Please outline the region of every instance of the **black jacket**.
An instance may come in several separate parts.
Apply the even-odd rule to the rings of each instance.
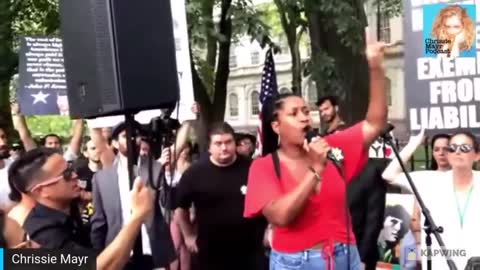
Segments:
[[[386,192],[387,186],[381,175],[390,161],[389,159],[370,158],[363,169],[348,186],[347,193],[348,204],[350,208],[352,221],[352,225],[361,259],[366,265],[368,269],[375,269],[375,265],[379,258],[377,247],[377,239],[383,226],[385,204],[386,200]]]

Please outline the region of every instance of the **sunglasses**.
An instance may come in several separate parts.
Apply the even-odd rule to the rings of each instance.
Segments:
[[[34,187],[29,190],[32,192],[39,188],[47,186],[54,184],[58,182],[62,179],[65,179],[65,181],[69,182],[77,179],[77,175],[69,163],[69,166],[58,176],[47,180],[34,186]]]
[[[448,150],[450,153],[454,153],[458,151],[456,150],[460,150],[463,153],[468,153],[472,151],[473,150],[473,146],[466,144],[450,144],[448,148]]]

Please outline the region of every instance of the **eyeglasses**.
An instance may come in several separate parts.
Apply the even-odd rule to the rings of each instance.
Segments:
[[[468,153],[472,151],[474,147],[468,144],[450,144],[448,148],[448,150],[450,153],[454,153],[458,151],[456,150],[460,150],[463,153]]]
[[[42,183],[37,184],[29,190],[32,192],[37,189],[43,187],[51,185],[56,183],[63,179],[68,182],[77,179],[77,174],[76,174],[74,169],[70,165],[58,176],[50,179],[42,182]]]

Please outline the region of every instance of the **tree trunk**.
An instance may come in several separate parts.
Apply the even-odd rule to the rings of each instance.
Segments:
[[[301,90],[302,80],[301,59],[299,47],[299,42],[302,32],[301,30],[297,35],[297,29],[296,18],[293,18],[298,15],[293,12],[280,0],[274,0],[279,14],[282,27],[286,36],[290,51],[292,67],[291,66],[292,82],[292,91],[294,94],[301,95],[302,89]]]
[[[296,27],[290,24],[284,28],[285,32],[287,35],[287,40],[289,45],[292,67],[291,65],[292,83],[292,91],[294,94],[301,95],[301,65],[300,52],[298,47],[296,47],[297,42],[297,38]]]
[[[215,71],[215,66],[217,54],[217,40],[212,34],[215,30],[213,15],[213,10],[215,2],[214,0],[202,0],[202,14],[204,18],[208,18],[204,29],[206,37],[207,43],[207,53],[206,60],[213,73],[214,69]]]
[[[210,122],[211,116],[211,112],[212,104],[211,102],[204,84],[201,79],[196,69],[192,56],[191,61],[192,84],[193,84],[194,98],[196,102],[198,102],[200,109],[201,118],[204,119],[207,123]]]
[[[221,5],[221,13],[219,25],[219,33],[224,36],[224,40],[220,41],[217,68],[215,78],[213,106],[212,111],[213,109],[212,120],[215,121],[224,121],[224,117],[226,106],[227,86],[230,70],[229,64],[231,40],[232,36],[232,22],[229,10],[230,9],[232,0],[222,0]]]
[[[302,96],[302,69],[300,49],[300,41],[304,30],[303,26],[302,29],[297,33],[295,33],[294,40],[294,44],[290,45],[290,52],[292,61],[292,92],[297,95]],[[296,29],[291,29],[295,32],[296,32]],[[292,40],[293,42],[293,37]],[[290,40],[289,43],[290,44]]]
[[[0,72],[0,124],[8,126],[6,127],[11,131],[12,125],[10,105],[9,84],[14,71],[14,66],[16,62],[15,55],[12,50],[12,30],[11,25],[13,18],[11,8],[12,1],[8,0],[0,0]]]
[[[327,93],[319,92],[319,95],[330,94],[336,94],[340,99],[340,112],[343,119],[348,125],[364,119],[367,109],[369,97],[369,83],[368,64],[365,55],[355,51],[341,43],[341,36],[338,35],[336,27],[331,27],[326,29],[322,26],[324,20],[329,20],[329,16],[318,11],[307,12],[307,17],[309,21],[309,26],[313,58],[314,59],[323,52],[334,60],[334,68],[335,76],[338,80],[340,91],[335,93],[327,90]],[[365,17],[363,9],[355,5],[357,16]],[[321,65],[324,63],[314,62],[314,65]],[[322,82],[316,81],[319,86]],[[363,38],[363,33],[359,33]]]

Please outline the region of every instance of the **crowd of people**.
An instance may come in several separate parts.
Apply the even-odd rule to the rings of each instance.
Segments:
[[[2,234],[0,242],[4,248],[40,248],[67,249],[90,252],[96,256],[97,269],[139,269],[139,262],[144,269],[194,270],[375,269],[380,256],[397,252],[389,243],[396,240],[381,231],[385,223],[400,224],[385,208],[386,185],[393,183],[410,188],[396,161],[369,157],[368,150],[385,129],[388,113],[382,64],[384,43],[372,43],[367,46],[370,84],[368,109],[364,120],[349,126],[340,118],[338,100],[332,96],[323,97],[316,102],[324,128],[317,130],[318,136],[306,141],[306,136],[312,129],[309,107],[301,97],[291,94],[274,95],[264,102],[262,109],[262,154],[254,157],[256,139],[253,135],[237,133],[227,122],[213,123],[206,128],[197,104],[192,108],[198,119],[185,122],[176,132],[175,143],[158,149],[146,135],[144,126],[135,125],[133,134],[137,151],[131,151],[139,159],[133,169],[136,179],[131,188],[128,161],[129,146],[125,122],[110,128],[90,128],[88,138],[83,138],[84,120],[73,120],[72,138],[64,152],[60,136],[47,134],[39,144],[34,141],[18,106],[12,105],[12,118],[24,149],[10,147],[6,128],[0,127],[0,198]],[[475,230],[480,224],[480,219],[474,214],[480,205],[480,174],[472,169],[473,163],[479,159],[479,146],[475,137],[466,131],[450,135],[438,135],[431,141],[434,162],[429,170],[415,172],[411,174],[434,219],[444,227],[444,238],[449,248],[464,248],[470,258],[479,253],[475,246],[480,236]],[[417,206],[411,225],[411,234],[403,244],[413,246],[419,255],[424,245],[421,227],[424,221]],[[411,138],[401,155],[405,163],[424,140],[423,132]],[[141,235],[142,257],[131,257],[137,235]],[[420,260],[400,264],[406,269],[418,269]],[[434,258],[435,269],[446,269],[444,258]],[[462,270],[468,258],[453,258]],[[144,161],[154,157],[150,176]],[[378,239],[383,243],[379,252]]]

